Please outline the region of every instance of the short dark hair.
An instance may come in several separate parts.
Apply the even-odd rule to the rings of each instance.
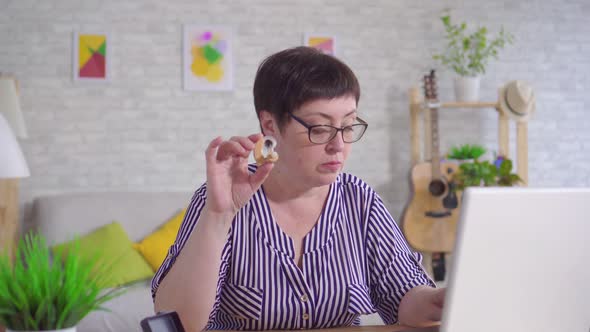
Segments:
[[[357,104],[360,97],[360,86],[354,73],[347,65],[333,56],[325,54],[315,48],[301,46],[284,50],[267,57],[259,66],[254,83],[253,91],[255,108],[258,116],[262,110],[270,112],[278,122],[280,130],[288,119],[287,114],[296,110],[304,104],[308,102],[320,99],[330,99],[349,95],[355,97]]]

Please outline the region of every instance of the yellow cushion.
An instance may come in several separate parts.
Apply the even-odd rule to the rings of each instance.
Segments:
[[[99,259],[99,264],[105,268],[108,273],[103,286],[106,287],[114,287],[128,284],[140,280],[150,279],[153,275],[153,271],[146,261],[137,251],[132,248],[132,242],[119,222],[112,222],[78,238],[52,247],[54,254],[64,254],[68,251],[76,248],[76,241],[79,244],[78,253],[83,260]]]
[[[155,272],[158,269],[166,257],[170,247],[174,242],[187,209],[184,209],[169,220],[157,230],[143,239],[142,241],[133,245],[134,248],[140,252],[150,265]]]

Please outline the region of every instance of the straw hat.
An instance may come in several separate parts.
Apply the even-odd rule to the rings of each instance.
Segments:
[[[535,111],[535,98],[533,90],[526,82],[518,80],[513,80],[503,86],[500,91],[500,107],[502,112],[517,121],[527,121]]]

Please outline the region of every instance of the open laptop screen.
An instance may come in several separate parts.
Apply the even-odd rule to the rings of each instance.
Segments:
[[[453,256],[441,330],[446,332],[489,331],[580,331],[585,332],[590,330],[590,188],[520,188],[468,188],[464,194],[455,250]]]

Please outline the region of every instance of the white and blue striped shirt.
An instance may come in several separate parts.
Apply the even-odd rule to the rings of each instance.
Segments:
[[[251,199],[235,216],[222,252],[216,299],[206,329],[229,330],[305,329],[357,325],[361,314],[378,313],[386,324],[396,323],[399,303],[406,292],[417,285],[435,285],[420,265],[421,256],[410,249],[398,227],[378,195],[363,181],[349,174],[340,174],[330,188],[326,204],[317,223],[303,239],[302,267],[298,268],[294,259],[294,248],[291,238],[284,233],[273,219],[269,205],[262,186]],[[206,186],[202,185],[194,195],[175,242],[152,281],[153,296],[195,227],[206,199]]]

